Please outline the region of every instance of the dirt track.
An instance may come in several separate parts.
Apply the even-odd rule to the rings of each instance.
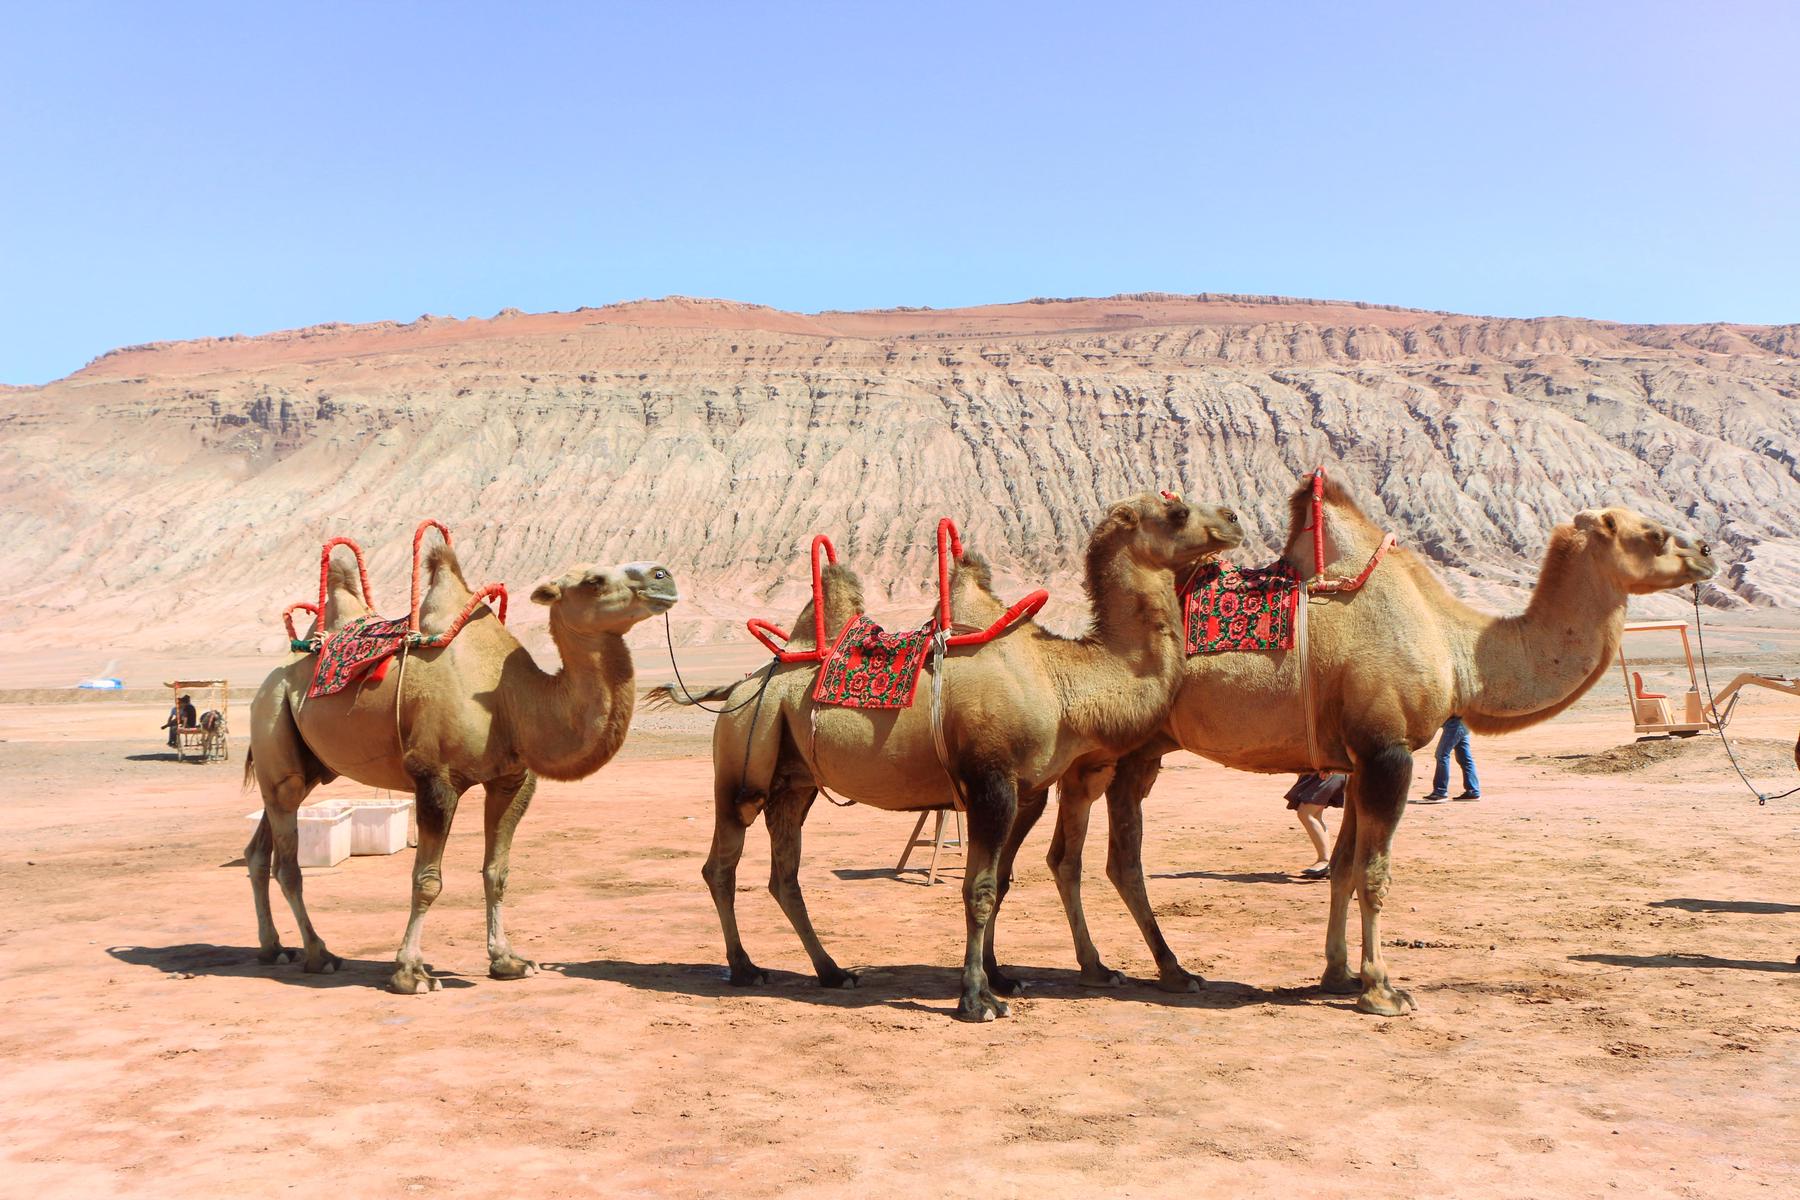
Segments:
[[[961,929],[958,889],[890,875],[909,819],[821,805],[810,826],[803,879],[816,923],[841,962],[866,968],[859,991],[823,992],[763,884],[767,842],[753,832],[739,905],[748,947],[778,982],[755,992],[725,986],[716,920],[697,871],[711,831],[703,725],[645,722],[620,760],[584,784],[543,786],[516,847],[508,922],[520,950],[555,966],[516,984],[486,979],[477,824],[466,811],[446,861],[447,888],[427,927],[428,957],[451,978],[437,995],[401,998],[381,990],[403,922],[410,857],[354,858],[305,882],[314,919],[349,970],[326,978],[255,964],[238,771],[157,762],[152,707],[0,706],[5,974],[0,975],[0,1161],[13,1194],[594,1195],[1192,1195],[1791,1195],[1800,1189],[1800,803],[1758,808],[1727,775],[1716,744],[1695,743],[1598,775],[1586,754],[1629,740],[1613,704],[1595,697],[1547,728],[1478,744],[1487,800],[1408,811],[1397,842],[1397,881],[1384,931],[1391,965],[1421,1006],[1414,1017],[1383,1022],[1317,991],[1327,887],[1290,877],[1310,856],[1279,796],[1284,781],[1234,774],[1182,755],[1150,803],[1151,891],[1176,949],[1212,982],[1200,996],[1167,996],[1148,986],[1149,956],[1091,852],[1087,908],[1104,955],[1135,981],[1109,993],[1075,986],[1068,937],[1035,831],[1002,919],[1000,958],[1033,982],[1011,1019],[976,1028],[951,1021]],[[1763,777],[1790,780],[1794,712],[1770,701],[1738,718]]]

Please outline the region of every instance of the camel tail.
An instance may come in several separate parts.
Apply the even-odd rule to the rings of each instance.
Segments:
[[[247,749],[244,758],[244,765],[242,785],[243,790],[248,790],[254,782],[254,771],[253,752]]]
[[[644,691],[642,699],[645,708],[652,711],[694,706],[703,702],[720,702],[727,698],[741,680],[719,685],[698,694],[690,693],[677,682],[670,681]]]

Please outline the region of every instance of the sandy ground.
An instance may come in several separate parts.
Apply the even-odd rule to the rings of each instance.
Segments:
[[[961,933],[958,863],[935,889],[891,872],[911,818],[820,805],[809,827],[804,881],[815,920],[840,962],[866,970],[860,990],[823,992],[763,883],[767,842],[753,830],[738,909],[749,949],[778,978],[758,991],[726,986],[715,913],[697,873],[711,833],[706,725],[686,714],[644,718],[618,761],[587,782],[543,785],[515,849],[508,927],[545,972],[512,984],[486,978],[477,821],[466,810],[446,860],[447,889],[427,925],[428,957],[450,979],[439,994],[402,998],[382,990],[404,918],[411,855],[357,859],[306,874],[311,913],[348,970],[332,977],[256,965],[238,768],[165,762],[155,730],[166,707],[143,697],[84,703],[0,702],[0,901],[0,1163],[11,1195],[373,1195],[1030,1195],[1795,1195],[1800,1189],[1800,797],[1757,807],[1710,740],[1634,747],[1612,683],[1540,730],[1478,742],[1486,799],[1407,812],[1384,936],[1392,969],[1420,1003],[1415,1016],[1381,1021],[1317,991],[1327,888],[1294,877],[1311,855],[1279,796],[1285,784],[1176,756],[1150,803],[1146,857],[1165,932],[1208,988],[1174,997],[1149,987],[1150,957],[1103,874],[1103,826],[1089,842],[1087,908],[1104,955],[1133,980],[1115,991],[1081,989],[1038,827],[1001,920],[1000,957],[1031,982],[1010,1019],[979,1027],[952,1021]],[[1755,775],[1786,788],[1800,703],[1773,696],[1748,700],[1733,729]]]

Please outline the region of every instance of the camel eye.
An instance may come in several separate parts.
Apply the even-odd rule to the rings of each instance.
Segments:
[[[659,568],[653,574],[653,578],[659,580],[665,579],[669,576],[667,571]]]
[[[606,578],[604,574],[596,572],[588,575],[584,581],[586,585],[598,588],[603,588],[606,584]]]

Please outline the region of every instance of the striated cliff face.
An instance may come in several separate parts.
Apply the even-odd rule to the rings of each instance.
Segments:
[[[1725,569],[1709,600],[1723,605],[1800,603],[1800,327],[1626,326],[1568,319],[1512,320],[1275,298],[1141,295],[937,311],[799,314],[715,301],[665,300],[566,313],[355,326],[125,348],[47,387],[0,389],[0,492],[10,537],[0,564],[0,633],[15,652],[90,641],[191,653],[242,653],[279,647],[277,609],[316,592],[317,544],[337,532],[363,541],[379,608],[404,611],[409,531],[427,515],[450,523],[472,581],[506,581],[529,634],[528,586],[570,562],[657,558],[674,567],[689,599],[676,613],[683,637],[726,636],[746,612],[790,616],[804,587],[807,537],[827,531],[884,607],[924,614],[937,517],[952,514],[1007,588],[1049,583],[1052,624],[1076,619],[1082,535],[1112,498],[1163,486],[1239,507],[1259,559],[1281,541],[1284,498],[1307,468],[1325,462],[1462,593],[1499,608],[1520,604],[1551,526],[1588,504],[1624,503],[1718,543]]]

